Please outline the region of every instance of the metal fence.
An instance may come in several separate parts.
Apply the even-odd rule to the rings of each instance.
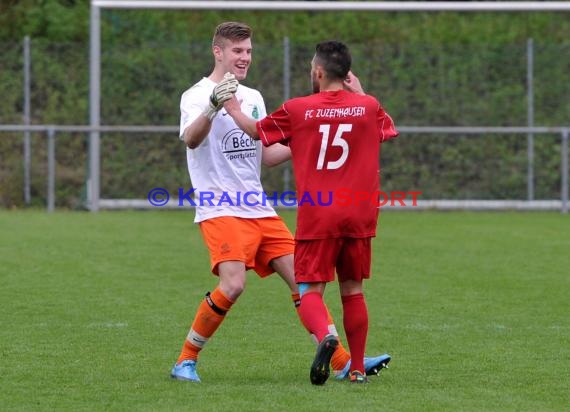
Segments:
[[[402,134],[456,134],[461,135],[470,134],[477,135],[500,134],[560,134],[561,138],[560,169],[560,200],[456,200],[442,199],[418,200],[413,209],[451,209],[496,210],[508,209],[521,210],[551,210],[558,209],[563,213],[567,213],[569,196],[568,177],[569,172],[568,157],[568,141],[570,128],[564,127],[474,127],[410,127],[402,126],[398,128]],[[56,159],[55,155],[56,139],[56,133],[67,133],[72,132],[89,133],[95,131],[99,133],[109,133],[118,132],[130,134],[167,133],[175,135],[179,128],[164,126],[101,126],[96,128],[88,126],[65,126],[43,125],[30,126],[12,125],[0,125],[0,132],[42,132],[47,134],[47,211],[52,212],[55,207],[55,171]],[[151,208],[156,207],[146,199],[104,199],[91,195],[86,206],[90,209],[96,211],[100,209],[145,208]],[[406,205],[393,203],[383,206],[390,208],[400,208]],[[168,207],[181,208],[175,202]],[[281,207],[288,207],[282,203]],[[290,190],[284,187],[284,191]]]
[[[425,190],[420,207],[532,208],[564,210],[568,177],[567,137],[570,108],[570,83],[563,81],[570,66],[570,49],[565,45],[538,44],[530,39],[525,44],[432,46],[392,44],[353,44],[354,69],[369,92],[379,97],[403,133],[400,141],[383,152],[383,188]],[[4,98],[0,115],[0,207],[47,204],[52,206],[102,208],[118,205],[136,205],[150,187],[172,180],[177,187],[188,183],[183,149],[177,139],[178,106],[180,93],[209,70],[211,58],[208,45],[202,42],[187,44],[141,44],[138,49],[126,48],[119,43],[106,44],[101,55],[101,123],[107,125],[96,129],[78,125],[88,124],[89,56],[82,44],[57,44],[25,39],[19,44],[0,44],[0,92]],[[307,93],[307,67],[313,45],[294,43],[285,37],[280,44],[256,44],[256,57],[247,82],[263,92],[269,112],[277,107],[284,98]],[[289,167],[263,172],[264,186],[269,190],[280,190],[291,186]],[[457,177],[478,164],[478,169],[472,179]],[[96,151],[90,137],[96,132],[103,133]],[[101,181],[99,197],[92,188],[99,177]],[[36,139],[39,132],[47,133],[48,139]],[[479,145],[491,147],[486,153],[478,150]],[[45,185],[46,175],[53,185]],[[549,125],[562,127],[538,127],[534,125]],[[478,179],[486,184],[473,183]]]

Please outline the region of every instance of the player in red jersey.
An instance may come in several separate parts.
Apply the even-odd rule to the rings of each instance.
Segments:
[[[295,278],[302,292],[300,315],[304,324],[317,338],[319,343],[310,374],[312,384],[322,384],[330,377],[329,362],[337,346],[337,339],[327,331],[327,314],[322,297],[327,282],[333,282],[337,271],[343,310],[345,331],[351,354],[350,378],[352,382],[365,383],[364,354],[368,329],[368,314],[363,291],[363,280],[370,277],[371,255],[371,238],[375,236],[378,216],[380,144],[398,135],[393,122],[376,98],[363,93],[358,83],[354,87],[357,93],[351,91],[346,79],[355,80],[350,71],[351,57],[348,48],[342,42],[329,41],[318,44],[311,65],[311,75],[314,94],[288,100],[275,112],[256,123],[242,114],[236,98],[231,100],[224,105],[236,122],[250,137],[259,139],[267,146],[277,143],[288,144],[291,150],[298,195],[298,208],[295,256]]]
[[[209,251],[212,271],[219,279],[217,287],[206,295],[199,305],[177,361],[170,371],[173,378],[193,382],[201,382],[196,366],[200,353],[225,320],[228,313],[244,290],[246,283],[246,271],[252,269],[262,278],[276,271],[291,290],[291,297],[298,314],[300,295],[294,276],[294,238],[270,204],[258,202],[255,196],[252,203],[239,201],[241,193],[263,193],[260,177],[261,163],[271,166],[290,159],[290,150],[282,144],[264,148],[259,141],[255,142],[238,129],[232,118],[222,111],[222,103],[234,94],[242,101],[243,108],[253,120],[266,116],[265,102],[257,90],[238,84],[238,80],[245,80],[252,61],[252,29],[242,22],[223,22],[215,28],[212,44],[214,67],[210,75],[202,79],[183,94],[181,100],[180,137],[188,147],[187,154],[189,173],[197,195],[212,194],[218,205],[198,203],[194,220],[199,226]],[[330,363],[338,380],[348,377],[351,362],[350,355],[340,342]],[[390,360],[390,355],[383,355],[365,358],[365,367],[371,374],[379,372]],[[330,333],[338,335],[331,315],[329,323]]]

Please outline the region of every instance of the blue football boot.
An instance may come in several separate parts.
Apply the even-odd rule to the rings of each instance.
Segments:
[[[201,381],[197,373],[196,368],[197,361],[191,360],[185,360],[174,366],[171,371],[171,377],[175,379],[189,381],[197,382],[201,382]]]
[[[380,371],[385,368],[388,368],[388,365],[391,360],[391,356],[387,354],[385,354],[375,357],[364,357],[364,364],[365,372],[366,376],[379,375]],[[349,360],[341,372],[337,372],[335,379],[341,380],[346,378],[349,376],[351,361]]]

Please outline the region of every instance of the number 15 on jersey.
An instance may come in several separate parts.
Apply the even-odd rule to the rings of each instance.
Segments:
[[[321,124],[319,130],[322,136],[321,145],[317,165],[317,170],[327,169],[331,170],[340,168],[346,161],[349,153],[349,149],[348,142],[342,137],[343,133],[352,131],[352,124],[339,124],[333,139],[331,146],[341,147],[342,153],[338,159],[333,161],[328,161],[325,166],[325,155],[328,149],[328,143],[331,130],[331,124]]]

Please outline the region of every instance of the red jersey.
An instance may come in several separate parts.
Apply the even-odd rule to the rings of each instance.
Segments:
[[[296,239],[305,240],[344,237],[362,238],[375,236],[378,216],[380,143],[398,135],[393,122],[376,98],[343,90],[323,92],[289,100],[273,113],[255,124],[262,142],[266,146],[276,143],[288,144],[291,150],[297,189],[297,201],[298,209]]]

